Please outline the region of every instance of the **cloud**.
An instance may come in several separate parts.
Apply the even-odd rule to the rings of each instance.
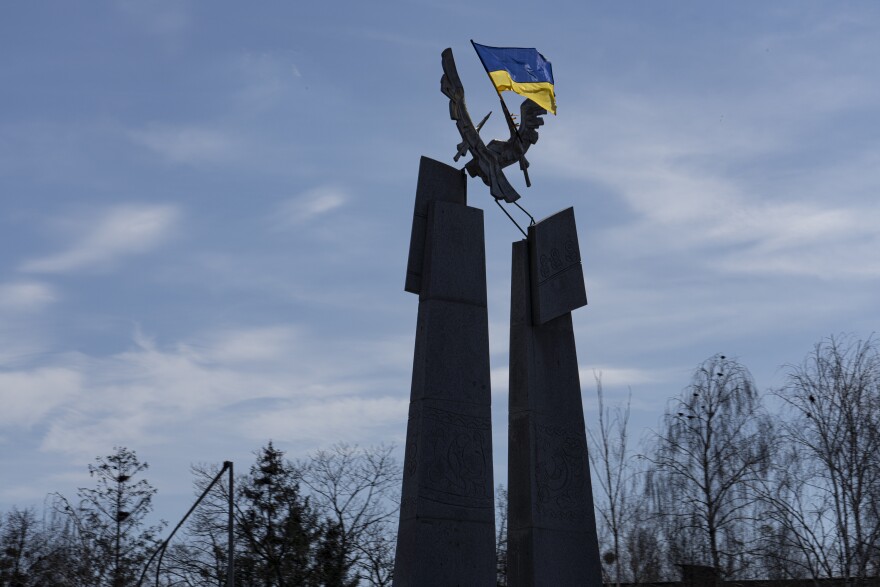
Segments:
[[[299,342],[299,338],[295,329],[291,327],[268,327],[221,332],[215,335],[215,339],[207,350],[202,355],[207,361],[219,363],[238,363],[259,362],[281,360],[295,351]]]
[[[99,215],[97,219],[83,222],[83,234],[66,251],[27,261],[20,267],[25,272],[63,273],[87,268],[104,267],[111,265],[123,257],[146,253],[163,243],[169,236],[179,216],[179,212],[175,207],[167,205],[151,206],[124,205],[112,208]]]
[[[38,310],[55,301],[57,297],[53,287],[43,283],[30,281],[19,281],[21,282],[0,283],[0,312],[9,311],[17,312]]]
[[[16,381],[29,381],[27,396],[13,414],[28,414],[27,422],[42,424],[46,429],[41,449],[86,459],[115,445],[146,447],[204,439],[236,427],[251,437],[305,441],[322,437],[329,430],[355,442],[369,440],[376,427],[404,422],[408,395],[402,391],[398,397],[372,395],[376,389],[408,389],[407,362],[400,360],[396,346],[368,345],[363,341],[329,341],[305,334],[295,325],[279,325],[265,328],[228,329],[205,334],[171,345],[161,345],[136,330],[131,349],[104,357],[75,357],[75,379],[63,386],[62,375],[71,373],[70,368],[18,372]],[[389,373],[389,364],[399,365],[400,374]]]
[[[0,372],[0,423],[5,427],[29,428],[63,405],[82,391],[82,376],[71,368],[47,367],[29,371]]]
[[[232,78],[239,80],[240,85],[234,96],[238,106],[242,111],[253,112],[279,105],[290,99],[289,93],[295,88],[302,77],[302,73],[289,55],[283,53],[263,52],[243,52],[232,61]]]
[[[132,141],[164,157],[173,163],[192,164],[224,162],[233,158],[238,151],[236,142],[227,134],[217,130],[192,126],[176,126],[157,125],[144,129],[131,131],[127,134]]]
[[[327,185],[312,189],[286,201],[280,206],[279,211],[275,218],[280,219],[283,225],[298,226],[341,207],[349,200],[348,192],[342,188],[332,185]]]
[[[704,258],[712,270],[743,273],[784,273],[822,277],[835,276],[880,277],[880,264],[869,250],[880,247],[880,237],[875,228],[880,220],[880,207],[865,195],[880,187],[876,164],[866,176],[864,162],[879,159],[875,153],[861,151],[854,156],[860,165],[847,161],[811,161],[801,158],[797,168],[781,174],[779,167],[764,166],[764,160],[785,159],[798,151],[800,140],[783,124],[771,132],[762,125],[762,116],[743,113],[741,122],[731,131],[713,128],[707,107],[682,97],[685,107],[660,98],[651,101],[630,96],[600,100],[606,110],[572,116],[569,124],[557,131],[540,155],[541,161],[566,178],[598,185],[621,198],[633,216],[603,231],[603,240],[621,254],[636,256],[667,254],[678,257]]]
[[[383,428],[390,427],[401,430],[401,423],[406,421],[409,397],[384,397],[375,398],[349,397],[334,398],[328,401],[304,403],[288,403],[263,412],[245,421],[241,427],[245,436],[255,439],[271,438],[288,442],[303,441],[320,444],[325,443],[329,432],[335,441],[356,442]]]

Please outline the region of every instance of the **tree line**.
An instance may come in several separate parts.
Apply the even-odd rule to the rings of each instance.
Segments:
[[[588,430],[598,528],[605,580],[611,584],[678,580],[680,564],[712,566],[723,579],[792,579],[842,577],[855,587],[880,573],[880,355],[876,341],[843,336],[821,340],[800,363],[787,366],[784,386],[761,393],[747,367],[735,358],[716,353],[697,366],[680,396],[670,399],[657,428],[638,446],[629,438],[629,406],[606,407],[600,375],[596,380],[599,422]],[[368,448],[339,444],[292,462],[270,442],[256,453],[247,473],[237,476],[233,499],[235,582],[241,587],[324,586],[329,587],[388,586],[392,578],[401,473],[392,445]],[[178,536],[168,544],[160,565],[145,566],[168,533],[167,523],[148,524],[156,490],[145,477],[148,466],[130,449],[120,446],[88,467],[94,486],[79,489],[75,497],[51,494],[43,511],[14,508],[0,516],[0,587],[64,586],[77,587],[130,587],[146,576],[143,585],[219,587],[226,585],[228,484],[213,485]],[[496,497],[498,586],[506,585],[506,490],[500,485]],[[201,495],[222,469],[219,464],[193,466],[194,495]]]
[[[787,365],[784,385],[761,394],[748,369],[735,358],[716,353],[695,368],[689,385],[668,404],[658,429],[647,436],[642,447],[633,447],[628,430],[629,404],[614,408],[605,405],[600,375],[596,381],[600,423],[588,432],[605,580],[610,584],[678,580],[680,564],[711,566],[721,579],[816,579],[838,577],[857,587],[880,574],[880,358],[876,341],[844,335],[820,340],[800,363]]]
[[[257,452],[248,472],[237,477],[233,496],[235,584],[242,587],[354,587],[359,585],[390,586],[394,554],[400,473],[391,445],[365,449],[341,443],[294,463],[270,442]],[[167,523],[148,524],[156,490],[144,476],[149,465],[140,461],[133,450],[119,446],[109,455],[100,457],[88,468],[95,486],[78,490],[75,500],[59,494],[50,495],[44,512],[14,508],[0,517],[0,587],[128,587],[139,586],[222,587],[227,584],[229,484],[217,483],[194,511],[179,537],[168,543],[163,556],[151,558],[164,541]],[[201,495],[220,470],[220,466],[193,466],[195,493]]]

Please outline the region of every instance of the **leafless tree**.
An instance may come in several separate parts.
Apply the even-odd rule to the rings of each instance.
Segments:
[[[762,408],[761,400],[749,371],[737,361],[721,355],[714,355],[697,367],[690,384],[664,415],[663,432],[656,437],[656,450],[650,458],[653,466],[650,488],[659,513],[668,520],[673,534],[669,544],[679,562],[711,565],[726,577],[741,575],[747,562],[743,555],[751,546],[753,537],[749,531],[757,501],[749,488],[766,474],[772,440],[772,427]]]
[[[786,384],[777,394],[791,411],[783,426],[787,449],[775,468],[775,483],[766,487],[763,497],[773,521],[804,570],[813,578],[841,576],[859,586],[873,570],[871,566],[880,548],[880,520],[877,515],[880,496],[880,356],[874,339],[858,340],[844,336],[828,338],[818,343],[801,364],[791,367]]]
[[[605,531],[609,537],[611,549],[603,554],[603,559],[612,569],[609,578],[618,587],[623,578],[626,533],[631,529],[628,524],[632,513],[629,501],[629,489],[633,483],[635,473],[630,465],[631,459],[628,449],[628,424],[630,412],[630,398],[623,408],[612,409],[605,406],[604,401],[601,373],[594,373],[598,403],[598,412],[599,422],[598,429],[589,429],[590,446],[589,455],[593,470],[603,494],[603,499],[596,500],[596,508]]]
[[[319,512],[335,523],[340,532],[340,544],[349,565],[358,571],[359,578],[371,585],[384,587],[391,585],[396,537],[396,515],[399,509],[399,493],[401,478],[401,469],[393,455],[394,447],[389,445],[367,448],[340,442],[326,450],[319,450],[297,464],[302,471],[302,480]]]
[[[509,510],[508,503],[508,492],[504,485],[499,485],[496,489],[495,502],[496,526],[497,530],[496,535],[496,583],[497,587],[506,587],[508,584],[508,514]]]

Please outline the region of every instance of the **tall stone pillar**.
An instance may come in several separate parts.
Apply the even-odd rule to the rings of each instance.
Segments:
[[[462,171],[422,157],[405,290],[419,294],[419,305],[394,578],[394,587],[418,587],[495,586],[495,538],[491,432],[489,351],[483,216],[482,210],[466,206],[465,178]]]
[[[580,385],[571,310],[586,304],[573,212],[570,208],[529,228],[528,240],[513,243],[510,344],[509,443],[508,584],[512,587],[561,587],[576,586],[601,587],[601,573]]]

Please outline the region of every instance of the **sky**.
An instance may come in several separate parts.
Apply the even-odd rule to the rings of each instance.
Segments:
[[[587,425],[596,424],[594,372],[602,374],[607,404],[615,406],[632,394],[631,437],[651,439],[669,399],[682,391],[696,365],[716,352],[739,358],[764,391],[784,385],[787,364],[798,363],[821,338],[842,332],[868,338],[880,325],[880,189],[880,4],[873,2],[642,2],[550,1],[216,2],[119,0],[88,2],[5,2],[0,5],[0,510],[41,504],[48,493],[90,486],[86,466],[123,445],[149,463],[157,514],[174,523],[193,500],[191,464],[233,461],[243,471],[269,439],[294,459],[338,442],[403,445],[418,300],[403,290],[419,158],[424,155],[451,165],[459,138],[440,87],[440,51],[452,47],[474,120],[496,110],[482,132],[484,138],[508,137],[494,91],[469,44],[537,47],[554,66],[559,116],[548,116],[530,156],[531,189],[513,167],[508,175],[537,219],[574,205],[589,304],[573,313]],[[521,238],[478,179],[471,179],[468,202],[485,210],[496,483],[505,483],[510,243]],[[514,112],[521,99],[506,95]]]

